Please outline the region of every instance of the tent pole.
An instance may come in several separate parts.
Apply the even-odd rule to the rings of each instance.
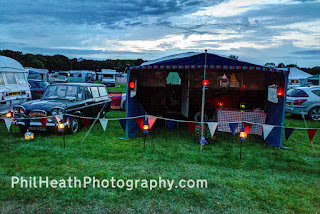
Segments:
[[[204,138],[203,140],[204,136],[204,124],[203,120],[204,114],[205,96],[205,89],[206,89],[204,84],[203,83],[202,94],[202,101],[201,118],[201,133],[200,146],[200,150],[202,153]],[[207,79],[206,78],[206,72],[207,56],[207,50],[205,50],[205,60],[204,73],[203,80]]]

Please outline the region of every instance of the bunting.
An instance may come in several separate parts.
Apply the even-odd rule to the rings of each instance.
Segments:
[[[285,128],[285,137],[287,141],[291,135],[294,131],[296,129],[290,128]]]
[[[125,131],[126,127],[127,119],[119,119],[119,122],[124,131]]]
[[[247,134],[249,134],[250,131],[253,124],[245,122],[243,124]]]
[[[46,128],[47,120],[47,118],[43,118],[39,119],[39,120],[44,128]]]
[[[9,131],[12,124],[13,118],[4,118],[5,123],[8,130]]]
[[[207,124],[209,128],[212,138],[214,134],[218,125],[218,123],[216,122],[207,122]]]
[[[191,136],[192,136],[194,132],[196,127],[196,123],[190,122],[188,122],[188,125]]]
[[[166,120],[166,122],[168,126],[169,133],[171,133],[172,130],[175,124],[175,121],[171,120]]]
[[[87,130],[90,124],[90,119],[84,118],[82,118],[82,120],[86,128]]]
[[[235,136],[235,132],[237,127],[238,127],[238,123],[234,123],[233,122],[229,123],[230,128],[233,136]]]
[[[310,143],[311,143],[318,129],[307,129],[308,134]]]
[[[142,131],[143,129],[143,127],[144,117],[140,117],[136,118],[136,120]],[[149,127],[149,129],[150,129],[150,128]]]
[[[108,123],[108,119],[104,118],[100,118],[99,120],[104,131],[105,131]]]
[[[30,119],[23,119],[23,121],[27,130],[28,129],[30,128]]]
[[[157,117],[153,116],[149,116],[148,114],[148,121],[149,129],[151,129],[157,119]]]
[[[264,124],[263,127],[263,132],[264,140],[266,140],[266,139],[272,130],[273,130],[274,126],[272,125],[268,125]]]

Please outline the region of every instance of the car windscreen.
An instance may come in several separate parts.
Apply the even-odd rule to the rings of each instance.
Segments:
[[[48,87],[42,99],[76,99],[80,96],[78,94],[79,88],[78,86],[62,85],[52,85]],[[81,94],[80,95],[81,97]]]
[[[290,90],[287,95],[289,97],[308,97],[308,94],[304,91],[300,89],[293,89],[295,90]]]

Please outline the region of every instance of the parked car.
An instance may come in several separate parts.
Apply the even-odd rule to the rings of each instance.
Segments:
[[[30,86],[31,96],[32,96],[32,100],[39,99],[41,98],[49,84],[49,83],[42,80],[32,79],[28,79],[28,82]]]
[[[58,122],[56,118],[57,115],[63,115],[63,121],[69,133],[73,133],[77,132],[81,125],[81,117],[96,117],[101,110],[104,116],[110,109],[111,100],[106,88],[103,84],[83,83],[58,83],[49,85],[41,99],[27,102],[13,108],[16,118],[16,125],[18,125],[22,133],[26,132],[25,121],[21,118],[30,117],[30,129],[42,130],[43,128],[41,122],[36,118],[43,117],[47,117],[47,128],[57,128]],[[75,115],[75,117],[70,117],[70,115]]]
[[[297,115],[299,114],[308,115],[311,119],[316,121],[320,121],[320,86],[312,86],[308,87],[301,87],[294,89],[289,90],[287,94],[286,103],[286,109],[285,107],[286,112]]]

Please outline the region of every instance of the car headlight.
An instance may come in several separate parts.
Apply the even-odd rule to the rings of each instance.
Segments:
[[[63,113],[65,111],[63,109],[59,108],[54,108],[56,109],[52,109],[51,113],[53,114],[51,115],[58,115]]]
[[[13,112],[17,114],[17,113],[24,114],[25,113],[25,109],[21,107],[14,107],[13,110]]]

